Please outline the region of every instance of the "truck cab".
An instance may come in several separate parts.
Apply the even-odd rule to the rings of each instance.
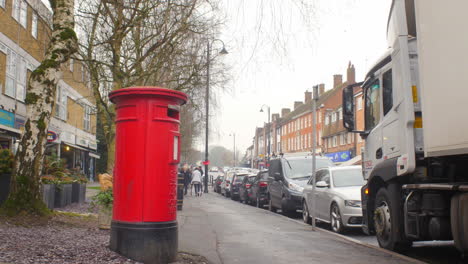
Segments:
[[[468,98],[468,75],[461,70],[468,68],[468,37],[464,33],[468,24],[468,19],[461,10],[468,10],[468,2],[461,0],[453,0],[450,5],[432,0],[393,0],[387,27],[388,49],[366,74],[364,82],[355,85],[362,85],[364,97],[364,130],[356,131],[354,112],[353,85],[343,89],[343,125],[350,131],[358,133],[365,141],[362,163],[363,174],[368,183],[362,188],[363,230],[367,233],[375,233],[380,246],[392,250],[403,250],[409,247],[413,241],[434,240],[454,240],[457,248],[464,253],[468,252],[468,230],[468,205],[468,125],[465,105]]]

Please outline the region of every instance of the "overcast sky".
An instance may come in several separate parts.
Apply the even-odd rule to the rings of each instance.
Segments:
[[[226,43],[229,53],[223,58],[231,68],[232,81],[228,84],[227,91],[218,95],[219,107],[214,111],[211,125],[215,130],[210,137],[210,145],[221,145],[229,149],[233,149],[233,139],[229,134],[236,133],[236,147],[243,154],[252,141],[256,127],[261,127],[268,119],[266,112],[258,112],[263,104],[269,105],[272,113],[279,113],[282,108],[293,108],[294,101],[304,101],[304,91],[319,83],[325,83],[327,90],[331,88],[334,74],[343,74],[344,78],[349,60],[355,65],[357,82],[362,80],[367,69],[382,55],[386,48],[386,26],[391,0],[301,0],[310,4],[313,8],[307,9],[298,4],[299,0],[223,0],[222,9],[227,19],[221,38]],[[203,149],[204,141],[200,139],[197,148]]]

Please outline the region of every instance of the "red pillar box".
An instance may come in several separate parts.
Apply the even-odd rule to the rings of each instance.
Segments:
[[[187,101],[187,95],[178,91],[154,87],[136,87],[116,90],[109,95],[111,101],[116,104],[116,140],[114,178],[114,197],[113,218],[111,228],[110,248],[120,254],[134,260],[146,263],[168,263],[176,260],[178,245],[178,238],[176,212],[177,198],[177,168],[180,154],[179,107]]]

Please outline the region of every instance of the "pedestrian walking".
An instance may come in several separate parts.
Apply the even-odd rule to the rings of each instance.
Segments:
[[[192,179],[192,174],[189,168],[188,164],[184,164],[181,172],[184,176],[184,195],[187,195],[188,189],[189,185],[190,186]]]
[[[191,184],[194,186],[195,190],[196,196],[201,196],[201,172],[199,168],[196,168],[192,173],[192,179]]]

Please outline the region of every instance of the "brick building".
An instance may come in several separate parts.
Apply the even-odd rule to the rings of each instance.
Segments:
[[[43,59],[48,45],[51,32],[50,24],[52,13],[40,0],[0,0],[0,62],[0,144],[2,148],[8,148],[16,152],[18,141],[27,117],[24,101],[26,93],[27,82],[30,75]],[[95,104],[92,91],[88,84],[87,73],[83,64],[71,60],[68,64],[63,66],[63,79],[58,83],[55,114],[51,121],[49,128],[49,142],[47,146],[47,153],[55,153],[66,161],[69,168],[80,167],[89,178],[94,179],[95,173],[95,159],[100,157],[97,153]]]
[[[342,123],[342,90],[348,85],[355,83],[355,69],[353,65],[349,63],[346,76],[346,80],[344,83],[341,75],[334,75],[333,88],[325,92],[325,84],[319,84],[319,99],[316,105],[316,118],[317,144],[316,153],[328,156],[336,162],[344,162],[361,153],[361,149],[363,142],[359,135],[347,132]],[[272,131],[276,131],[272,140],[274,141],[273,150],[280,153],[308,152],[312,151],[312,92],[306,91],[304,94],[304,101],[298,101],[294,102],[294,107],[292,111],[288,108],[283,108],[281,112],[281,116],[277,115],[272,116]],[[356,87],[354,92],[356,103],[356,123],[358,129],[363,127],[363,110],[362,87]],[[254,144],[261,141],[262,144],[266,144],[263,140],[266,135],[264,128],[257,128],[257,132],[254,138]],[[266,152],[266,145],[264,145],[264,149],[260,152],[254,153],[255,157],[259,157],[263,158]],[[267,123],[264,127],[270,127]],[[262,131],[259,135],[258,131]]]

